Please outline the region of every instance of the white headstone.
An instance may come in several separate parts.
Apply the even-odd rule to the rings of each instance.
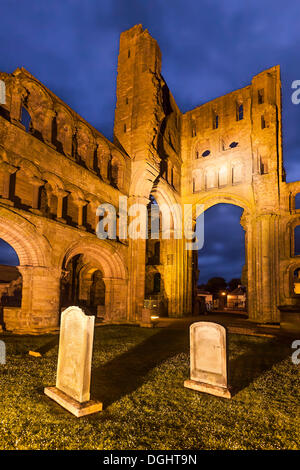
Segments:
[[[98,402],[89,402],[90,398],[90,385],[94,327],[94,321],[95,317],[85,315],[83,311],[78,307],[72,306],[62,312],[61,319],[59,347],[57,372],[56,387],[46,387],[45,393],[77,416],[82,416],[102,409],[102,404]]]
[[[198,322],[190,325],[190,380],[185,381],[184,386],[190,388],[223,397],[231,398],[230,390],[228,390],[227,369],[226,331],[224,327],[218,324],[210,322]]]
[[[81,403],[90,400],[90,382],[92,354],[94,330],[94,316],[88,316],[78,307],[71,306],[62,312],[61,320],[59,348],[57,374],[56,387]]]

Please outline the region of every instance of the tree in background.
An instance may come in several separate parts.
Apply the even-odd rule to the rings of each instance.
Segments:
[[[236,289],[240,284],[241,286],[241,279],[239,278],[234,278],[230,280],[228,284],[228,288],[229,292],[231,292]]]
[[[227,285],[225,279],[221,277],[214,277],[210,279],[209,279],[206,285],[206,287],[207,291],[208,291],[215,295],[222,291],[226,290]]]

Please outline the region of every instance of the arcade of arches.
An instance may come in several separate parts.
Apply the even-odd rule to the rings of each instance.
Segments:
[[[295,242],[295,232],[300,224],[300,210],[297,203],[300,182],[286,183],[282,157],[281,112],[281,86],[279,65],[254,76],[248,86],[211,101],[185,113],[181,113],[161,74],[161,54],[157,43],[140,24],[121,34],[118,62],[117,93],[113,143],[107,139],[22,67],[10,74],[0,73],[6,88],[6,102],[0,106],[0,238],[12,246],[19,258],[19,265],[8,269],[14,293],[5,296],[1,320],[3,326],[9,331],[42,333],[57,328],[61,309],[73,302],[111,322],[140,323],[145,298],[158,300],[162,314],[176,317],[193,315],[193,292],[197,272],[196,253],[185,249],[185,240],[175,237],[183,204],[203,204],[204,210],[218,203],[236,204],[243,209],[241,224],[245,231],[245,266],[242,276],[247,287],[249,319],[259,322],[280,322],[280,305],[300,305],[299,285],[300,249]],[[101,240],[95,234],[98,221],[96,210],[100,203],[110,203],[118,210],[120,196],[128,196],[128,207],[137,202],[147,206],[153,197],[160,208],[169,208],[172,214],[171,239],[165,239],[160,231],[158,240],[127,239]]]

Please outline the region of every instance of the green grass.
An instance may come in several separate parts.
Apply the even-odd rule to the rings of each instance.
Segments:
[[[43,394],[43,387],[55,384],[57,357],[57,337],[50,336],[34,337],[3,336],[7,346],[7,365],[0,365],[0,449],[7,449],[163,449],[174,450],[199,449],[299,449],[299,366],[291,364],[291,344],[269,339],[249,336],[229,335],[230,382],[235,394],[230,401],[183,388],[183,382],[189,375],[188,330],[146,329],[134,327],[105,326],[96,329],[93,362],[91,396],[104,402],[104,412],[77,419]],[[33,358],[27,354],[29,349],[43,347],[50,350],[41,358]]]

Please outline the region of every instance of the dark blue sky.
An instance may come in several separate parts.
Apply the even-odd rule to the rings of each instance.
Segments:
[[[142,23],[159,42],[163,59],[162,72],[180,108],[184,112],[216,97],[249,84],[252,76],[269,67],[280,63],[283,85],[283,121],[284,157],[288,181],[300,180],[300,165],[297,158],[300,153],[300,106],[291,105],[291,82],[300,78],[299,54],[300,48],[300,1],[253,0],[246,2],[239,0],[73,0],[32,0],[28,2],[17,0],[0,0],[1,32],[0,71],[11,72],[22,65],[106,136],[111,139],[114,113],[117,59],[119,34],[137,23]],[[209,242],[201,252],[202,264],[211,261],[210,265],[203,269],[202,281],[218,273],[229,279],[236,275],[243,264],[241,230],[238,225],[240,210],[216,208],[214,217],[207,214],[207,231]],[[228,221],[228,216],[234,223],[232,231],[224,231],[222,241],[216,234]],[[218,245],[218,261],[213,265],[216,253]],[[232,270],[229,265],[230,259],[234,259]],[[242,250],[235,250],[238,244]]]

